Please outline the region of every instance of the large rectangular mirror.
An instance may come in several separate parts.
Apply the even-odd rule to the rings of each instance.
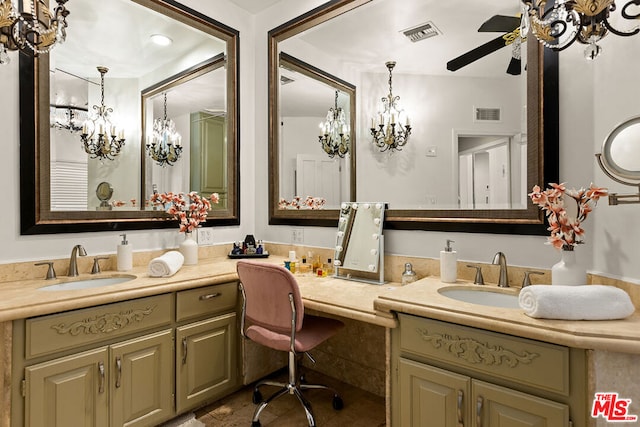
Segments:
[[[107,2],[75,0],[71,12],[66,42],[37,58],[20,55],[21,163],[21,234],[29,234],[171,227],[174,223],[164,212],[149,205],[148,200],[153,191],[220,193],[223,199],[211,212],[206,226],[239,224],[238,151],[238,31],[176,2],[165,0],[111,0]],[[162,165],[157,165],[158,155],[147,147],[155,141],[151,127],[155,120],[165,119],[163,106],[168,105],[169,118],[180,136],[178,155]],[[216,115],[217,141],[211,144],[194,120]],[[203,189],[191,178],[215,175],[217,187]],[[97,146],[97,133],[114,134],[109,143]],[[200,148],[212,146],[207,162],[194,161],[201,153]],[[109,125],[95,121],[101,109],[108,112]],[[167,104],[160,102],[156,92],[167,95]],[[164,37],[164,45],[155,42],[159,35]]]
[[[358,94],[354,131],[358,134],[356,190],[359,199],[386,199],[389,203],[385,226],[392,228],[536,234],[545,233],[544,220],[538,209],[529,202],[526,195],[534,185],[558,179],[557,55],[545,51],[534,38],[523,40],[519,35],[520,1],[502,0],[493,2],[413,0],[343,0],[329,2],[269,32],[270,124],[271,159],[280,157],[284,141],[276,126],[286,105],[292,101],[286,99],[279,83],[278,56],[284,52],[311,63],[354,83]],[[401,150],[382,150],[372,142],[371,121],[377,120],[381,99],[390,92],[390,75],[384,64],[389,61],[397,62],[393,70],[393,94],[401,98],[402,106],[411,119],[411,136]],[[282,179],[276,172],[277,163],[271,162],[271,195],[270,224],[335,225],[338,213],[317,212],[301,212],[295,217],[281,210],[274,201]],[[465,61],[462,55],[484,44],[476,61]],[[497,15],[498,27],[479,31],[482,24]]]

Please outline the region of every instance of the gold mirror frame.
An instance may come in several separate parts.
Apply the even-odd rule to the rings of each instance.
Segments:
[[[528,37],[527,42],[527,117],[528,140],[532,143],[527,144],[527,188],[558,180],[559,173],[558,144],[558,54],[542,47],[533,37]],[[339,217],[339,210],[289,211],[278,209],[278,152],[279,148],[278,133],[278,43],[286,39],[364,4],[372,0],[334,0],[320,6],[269,31],[268,43],[269,119],[269,224],[288,225],[335,226]],[[410,229],[517,234],[547,234],[543,215],[535,205],[529,203],[526,209],[462,210],[400,210],[388,209],[385,215],[385,229]]]
[[[119,230],[152,229],[175,227],[175,221],[162,211],[145,210],[115,211],[50,211],[49,84],[49,56],[45,54],[36,57],[20,54],[19,63],[20,93],[20,218],[20,231],[21,235]],[[239,105],[239,32],[192,9],[170,0],[131,0],[147,8],[217,37],[226,42],[227,102],[227,139],[228,143],[227,160],[229,167],[229,205],[226,210],[216,211],[203,226],[239,225]]]

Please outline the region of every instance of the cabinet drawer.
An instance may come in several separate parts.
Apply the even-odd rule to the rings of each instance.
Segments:
[[[177,298],[176,320],[180,321],[193,318],[204,315],[218,313],[235,310],[236,306],[238,290],[236,282],[226,283],[227,284],[216,285],[184,291],[178,292]]]
[[[402,353],[410,353],[504,379],[565,395],[569,395],[569,349],[565,347],[462,326],[434,320],[400,314],[400,347]]]
[[[26,332],[26,342],[25,357],[28,359],[122,336],[170,324],[172,320],[172,294],[165,294],[151,297],[110,304],[51,315],[28,319],[25,324]]]

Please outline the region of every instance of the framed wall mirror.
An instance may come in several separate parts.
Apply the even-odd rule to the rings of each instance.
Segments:
[[[279,184],[273,188],[274,199],[279,200],[274,210],[277,218],[291,220],[308,210],[315,210],[318,217],[326,217],[339,209],[343,200],[351,200],[355,193],[355,157],[356,135],[352,130],[354,125],[356,92],[354,86],[312,65],[280,51],[278,59],[280,110],[278,129],[280,148],[278,156],[270,159],[278,176],[273,182]],[[339,126],[337,130],[328,128]]]
[[[238,151],[238,31],[171,0],[115,0],[97,3],[90,0],[77,0],[74,5],[66,41],[48,54],[35,57],[20,55],[21,168],[21,234],[34,234],[174,227],[175,223],[164,212],[149,205],[148,200],[153,191],[166,192],[209,191],[193,184],[192,177],[217,176],[215,191],[225,198],[211,212],[205,226],[239,224]],[[180,143],[181,155],[170,164],[156,165],[146,146],[152,139],[150,124],[156,119],[164,117],[164,93],[167,93],[167,113],[181,136]],[[210,145],[198,127],[190,121],[217,116],[218,139],[206,162],[193,162],[192,152]],[[110,136],[106,143],[98,144],[100,106],[108,112],[109,123],[103,133]],[[159,35],[164,37],[164,45],[153,42]],[[195,96],[199,85],[207,87]]]
[[[357,90],[354,132],[358,134],[359,143],[353,153],[357,160],[354,195],[363,200],[389,200],[384,224],[387,228],[533,234],[545,234],[544,219],[538,209],[528,202],[526,195],[534,185],[552,181],[558,177],[558,143],[557,54],[543,49],[533,37],[524,40],[519,37],[519,0],[500,0],[489,4],[455,0],[445,3],[432,0],[406,0],[400,7],[391,0],[340,0],[329,2],[269,32],[270,134],[270,224],[336,225],[338,212],[302,211],[291,217],[277,206],[278,189],[282,179],[277,173],[277,159],[283,149],[282,136],[277,125],[282,117],[283,100],[278,61],[281,52],[321,67],[339,78],[352,82]],[[391,80],[385,64],[388,60],[397,62],[393,72],[393,94],[400,97],[403,108],[411,120],[412,131],[407,143],[401,150],[382,151],[372,142],[371,125],[381,111],[380,100],[389,93]],[[492,49],[482,48],[478,59],[459,66],[462,55],[496,39],[503,41]],[[495,16],[506,16],[509,29],[478,31],[482,24]]]

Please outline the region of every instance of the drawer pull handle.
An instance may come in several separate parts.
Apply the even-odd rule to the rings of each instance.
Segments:
[[[116,388],[120,388],[121,384],[122,370],[122,364],[121,359],[120,357],[116,357],[116,381],[115,386]]]
[[[99,383],[99,388],[98,392],[100,393],[104,393],[105,379],[105,371],[104,364],[102,361],[98,362]]]
[[[477,406],[476,411],[477,419],[476,426],[478,427],[482,427],[482,419],[483,399],[480,395],[477,399]]]
[[[457,423],[458,423],[457,427],[464,427],[463,414],[463,397],[464,395],[462,390],[458,390],[457,397]]]
[[[184,338],[182,340],[182,348],[183,354],[182,363],[184,366],[187,362],[187,340],[188,339]]]
[[[221,293],[217,292],[217,293],[202,295],[198,298],[202,301],[203,301],[219,297],[222,295]]]

